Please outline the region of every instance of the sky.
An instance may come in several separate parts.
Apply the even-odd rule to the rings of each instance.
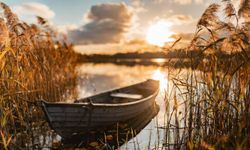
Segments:
[[[74,43],[79,52],[86,53],[96,53],[94,52],[109,53],[114,49],[119,52],[136,51],[140,49],[152,49],[156,46],[163,46],[167,42],[173,42],[177,37],[182,36],[184,41],[188,41],[195,31],[197,21],[209,4],[219,1],[213,0],[59,0],[1,0],[5,3],[10,6],[12,10],[16,13],[21,20],[31,23],[35,22],[35,16],[40,16],[46,18],[58,31],[68,35],[70,41]],[[136,46],[131,48],[131,44]]]

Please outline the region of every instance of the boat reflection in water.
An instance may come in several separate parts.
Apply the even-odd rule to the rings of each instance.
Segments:
[[[140,131],[148,125],[154,117],[158,114],[159,110],[159,107],[155,102],[154,105],[144,111],[131,119],[130,119],[126,121],[119,122],[116,124],[112,125],[101,131],[91,131],[87,133],[79,135],[75,135],[69,139],[63,139],[60,147],[57,148],[64,149],[75,147],[73,148],[77,148],[94,149],[92,150],[101,149],[105,150],[116,149],[118,148],[140,133]]]

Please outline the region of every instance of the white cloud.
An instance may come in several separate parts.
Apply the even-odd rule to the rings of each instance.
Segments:
[[[163,2],[165,0],[152,0],[156,3],[160,3],[159,4]]]
[[[124,36],[129,30],[131,28],[134,15],[133,11],[124,3],[106,3],[104,4],[100,4],[92,6],[89,12],[85,15],[85,19],[89,20],[85,23],[85,24],[78,28],[69,32],[69,37],[70,35],[71,40],[75,42],[75,44],[90,44],[97,43],[95,44],[110,43],[117,43],[121,42],[124,38]]]
[[[185,5],[193,3],[199,4],[203,3],[203,0],[175,0],[173,1],[182,5]]]
[[[203,3],[203,0],[195,0],[195,2],[199,4]]]
[[[174,3],[172,2],[177,3],[183,5],[191,4],[192,3],[199,4],[203,3],[204,0],[152,0],[153,2],[157,4],[161,4],[167,2]],[[133,0],[136,1],[142,1],[140,0]]]
[[[75,24],[68,24],[64,25],[59,25],[54,27],[57,32],[64,34],[68,34],[69,31],[76,30],[79,26]]]
[[[142,3],[142,0],[133,0],[131,4],[131,6],[132,6],[134,10],[133,11],[137,13],[144,12],[148,11],[147,10],[144,6],[145,5],[143,1]]]
[[[44,18],[49,19],[54,18],[55,14],[47,5],[41,3],[33,2],[29,2],[31,3],[26,3],[19,5],[13,7],[13,11],[19,16],[23,17],[29,20],[31,19],[29,18],[36,16],[40,16]]]
[[[175,25],[180,25],[193,23],[195,20],[191,15],[177,14],[175,15],[173,15],[167,18],[167,20]]]

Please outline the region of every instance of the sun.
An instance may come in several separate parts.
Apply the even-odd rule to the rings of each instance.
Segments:
[[[168,21],[164,20],[159,20],[154,24],[149,27],[146,35],[146,39],[148,43],[154,45],[159,46],[161,47],[165,45],[165,43],[169,42],[173,42],[174,40],[175,39],[170,37],[174,34],[174,33],[170,31],[170,27],[172,26],[172,23]]]

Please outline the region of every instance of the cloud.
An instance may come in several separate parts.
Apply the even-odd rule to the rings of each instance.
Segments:
[[[144,1],[143,3],[142,0],[134,0],[131,2],[131,6],[134,8],[134,12],[138,13],[143,12],[149,11],[145,8],[144,4],[145,5]]]
[[[194,2],[194,3],[199,4],[203,3],[203,0],[175,0],[173,1],[182,5],[185,5],[190,4]]]
[[[60,25],[54,26],[55,30],[60,33],[65,34],[65,35],[68,34],[68,31],[75,30],[79,27],[75,24],[67,24],[65,25]]]
[[[24,16],[30,18],[28,17],[35,16],[40,16],[44,18],[49,19],[54,18],[55,14],[47,5],[41,3],[33,2],[29,2],[31,3],[26,3],[19,5],[13,7],[13,11],[19,15]]]
[[[165,0],[153,0],[154,2],[159,4],[163,2]]]
[[[194,34],[195,33],[178,33],[173,35],[172,34],[172,38],[173,38],[177,39],[181,37],[183,41],[189,41],[193,38]]]
[[[176,14],[177,15],[173,15],[169,17],[168,18],[167,20],[172,23],[176,25],[180,25],[193,23],[195,21],[193,17],[190,15]]]
[[[104,3],[106,4],[101,4],[92,6],[88,13],[85,15],[85,19],[87,20],[86,24],[75,30],[70,31],[69,34],[70,38],[76,43],[74,44],[79,44],[110,43],[119,43],[123,38],[125,33],[127,33],[129,29],[132,25],[133,15],[133,11],[124,3],[114,4],[116,3]]]

